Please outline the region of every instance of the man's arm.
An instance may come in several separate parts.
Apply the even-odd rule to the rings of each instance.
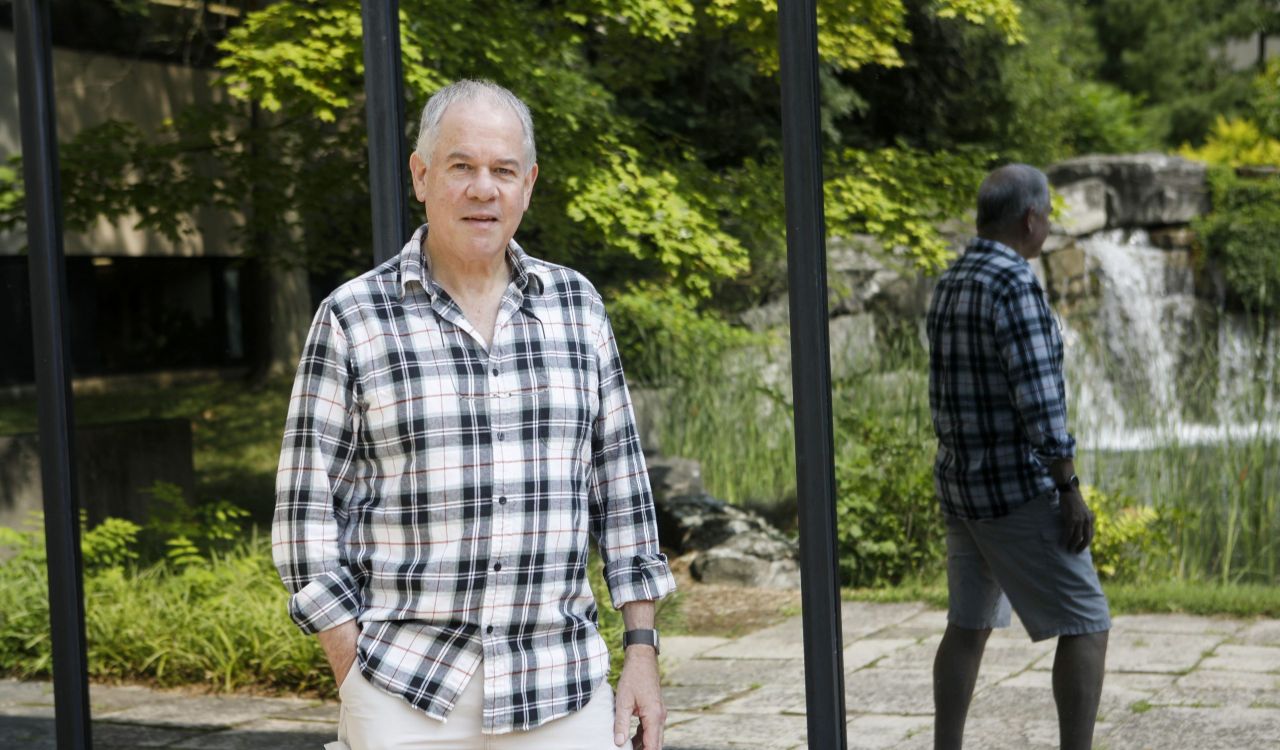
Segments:
[[[360,609],[359,593],[350,570],[344,564],[340,547],[341,525],[337,510],[343,507],[353,482],[356,425],[353,386],[348,365],[349,347],[330,300],[325,300],[314,319],[300,361],[291,396],[276,480],[276,504],[272,527],[272,551],[277,570],[290,594],[289,613],[302,632],[312,634],[331,631],[354,620]],[[347,665],[325,646],[338,677],[344,676]],[[337,635],[323,637],[322,645]]]
[[[316,637],[325,653],[334,675],[336,684],[340,686],[344,683],[355,663],[357,655],[357,643],[360,630],[356,620],[349,620],[333,628],[316,633]]]
[[[626,741],[626,736],[632,715],[639,717],[640,724],[632,745],[639,750],[661,750],[666,711],[662,701],[656,648],[645,644],[634,644],[626,648],[622,672],[619,678],[615,711],[614,744],[621,747]],[[623,606],[622,611],[625,630],[654,628],[655,603],[651,601],[632,601]]]
[[[1076,475],[1073,459],[1067,458],[1058,460],[1050,465],[1050,473],[1059,491],[1060,511],[1063,521],[1062,544],[1077,554],[1090,546],[1095,532],[1095,515],[1087,506],[1077,486],[1070,480]]]
[[[1056,324],[1039,288],[1031,285],[1025,285],[1015,290],[998,305],[995,335],[1012,393],[1012,401],[1019,415],[1024,434],[1037,458],[1048,467],[1054,483],[1059,488],[1060,510],[1063,520],[1063,545],[1078,554],[1089,546],[1093,536],[1093,515],[1088,509],[1079,491],[1069,480],[1075,475],[1074,463],[1075,441],[1067,429],[1067,409],[1061,364],[1056,355]]]
[[[592,475],[588,501],[591,533],[597,541],[605,566],[605,578],[613,605],[622,612],[627,630],[653,628],[656,601],[674,589],[675,583],[668,564],[659,547],[654,502],[616,343],[602,304],[597,300],[593,306],[597,323],[595,347],[597,368],[599,408],[592,430]],[[615,744],[622,746],[632,715],[640,716],[640,730],[632,744],[638,750],[660,750],[666,712],[661,700],[656,651],[652,647],[638,644],[627,648],[619,682],[615,714]]]

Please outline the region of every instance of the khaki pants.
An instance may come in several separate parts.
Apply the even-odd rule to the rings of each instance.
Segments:
[[[575,712],[530,730],[496,735],[482,735],[483,679],[478,671],[467,684],[445,723],[431,718],[401,699],[388,694],[370,684],[354,667],[340,688],[341,708],[337,741],[326,745],[325,750],[550,750],[617,750],[613,744],[613,694],[607,682],[602,683],[586,706]]]

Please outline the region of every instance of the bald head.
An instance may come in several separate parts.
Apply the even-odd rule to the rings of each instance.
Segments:
[[[977,229],[982,236],[1004,235],[1022,221],[1030,208],[1047,215],[1050,209],[1050,201],[1048,181],[1044,174],[1034,167],[1024,164],[1008,164],[993,171],[984,180],[979,188],[977,202]]]

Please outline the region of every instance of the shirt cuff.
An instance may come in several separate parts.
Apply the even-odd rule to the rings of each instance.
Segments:
[[[346,567],[323,574],[292,595],[289,602],[290,615],[296,624],[304,633],[312,634],[335,627],[356,618],[360,608],[357,588]]]
[[[605,578],[608,586],[613,607],[618,610],[631,601],[651,601],[660,599],[675,590],[676,584],[666,556],[661,553],[637,555],[627,559],[613,561],[605,565]]]
[[[1075,455],[1076,442],[1073,436],[1068,433],[1065,438],[1049,436],[1039,445],[1033,447],[1032,453],[1046,466],[1063,459],[1074,459]]]

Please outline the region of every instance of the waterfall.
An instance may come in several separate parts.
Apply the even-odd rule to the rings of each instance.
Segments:
[[[1280,402],[1275,385],[1279,374],[1277,336],[1261,341],[1262,327],[1242,314],[1226,312],[1196,296],[1194,272],[1187,254],[1156,249],[1145,231],[1112,230],[1080,239],[1098,294],[1094,301],[1062,317],[1068,383],[1072,398],[1074,430],[1082,442],[1093,448],[1124,450],[1148,448],[1170,443],[1203,444],[1263,434],[1280,435]]]

